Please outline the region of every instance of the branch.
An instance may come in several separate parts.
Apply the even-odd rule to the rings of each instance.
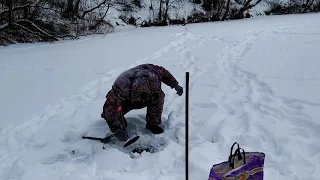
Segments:
[[[82,17],[81,15],[82,20],[86,14],[91,12],[94,11],[94,10],[99,8],[107,2],[109,0],[105,0],[99,4],[95,7],[91,9],[84,11]]]
[[[253,0],[248,0],[247,2],[246,0],[243,6],[244,9],[247,8],[252,1]]]
[[[263,0],[258,0],[253,4],[250,5],[250,4],[252,1],[253,0],[249,0],[245,2],[243,6],[239,9],[235,16],[237,17],[241,16],[239,15],[241,14],[245,11],[252,8],[262,1]]]
[[[247,9],[251,9],[252,8],[261,2],[263,0],[258,0],[257,2],[251,5],[249,5]]]
[[[22,6],[18,6],[13,8],[12,11],[13,12],[14,11],[28,7],[30,5],[24,5]],[[9,10],[6,10],[2,12],[1,11],[0,16],[2,16],[7,13],[9,13]]]
[[[53,8],[44,7],[39,5],[31,5],[28,7],[33,8],[38,8],[46,10],[51,10],[55,12],[61,12]]]
[[[7,23],[0,26],[0,31],[1,31],[9,27],[9,24]]]
[[[175,3],[181,3],[183,1],[179,0],[170,0],[172,1],[168,0],[171,2],[169,2],[169,6],[170,8],[172,4]]]
[[[24,29],[26,31],[39,37],[42,35],[37,32],[35,32],[17,23],[15,23],[13,24],[21,28],[22,29]],[[41,39],[40,37],[39,39]]]
[[[39,5],[33,5],[27,4],[29,5],[18,6],[13,8],[12,11],[12,12],[20,10],[26,8],[39,8],[49,10],[53,10],[57,12],[58,12],[58,11],[51,8],[43,7]],[[9,10],[4,10],[6,11],[0,12],[0,17],[4,16],[4,14],[9,13]]]
[[[20,19],[15,22],[25,22],[31,24],[31,26],[32,26],[38,30],[38,31],[47,36],[50,37],[54,38],[55,36],[50,34],[46,32],[40,28],[35,24],[33,22],[26,19]]]
[[[0,35],[0,40],[1,38],[13,44],[16,44],[17,42],[7,37]]]
[[[59,38],[64,38],[69,37],[71,39],[79,39],[77,37],[70,34],[66,34],[68,35],[59,36],[55,36]]]
[[[76,39],[76,37],[72,35],[69,34],[61,36],[49,34],[49,33],[45,31],[40,28],[35,24],[31,21],[24,19],[20,19],[15,22],[24,22],[28,23],[33,27],[35,28],[44,35],[48,37],[52,38],[56,40],[59,40],[56,38],[63,38],[67,37]],[[30,30],[31,29],[26,28],[25,30],[26,30],[32,33],[36,33],[37,35],[37,33]],[[22,26],[23,28],[23,26],[16,23],[15,24],[17,25],[21,27]]]
[[[97,26],[101,23],[107,14],[109,10],[110,6],[110,4],[108,4],[107,11],[106,9],[104,16],[103,14],[103,18],[102,16],[101,18],[93,27],[95,30],[96,26]]]
[[[35,2],[34,1],[33,5],[28,4],[20,6],[15,7],[12,9],[12,13],[14,11],[28,7],[37,7],[38,5],[39,3],[40,5],[41,0],[39,0]],[[0,13],[0,17],[1,16],[4,14],[9,12],[9,8],[8,10],[6,10]]]

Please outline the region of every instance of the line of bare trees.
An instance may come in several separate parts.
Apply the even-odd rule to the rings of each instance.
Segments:
[[[195,9],[193,13],[188,16],[187,19],[180,19],[169,17],[168,12],[171,11],[179,11],[179,4],[185,2],[185,0],[150,0],[151,2],[150,10],[152,14],[153,20],[154,21],[144,22],[143,27],[149,26],[156,25],[164,26],[170,24],[181,24],[201,22],[214,21],[221,21],[233,19],[239,19],[247,17],[246,12],[261,2],[263,0],[189,0],[191,3],[198,4],[202,6],[206,13],[204,13]]]
[[[209,12],[209,15],[212,21],[222,21],[230,19],[241,19],[246,17],[246,13],[244,13],[257,5],[262,1],[260,0],[204,0],[202,5],[205,10]]]
[[[320,10],[320,0],[291,0],[285,3],[282,2],[278,0],[267,0],[266,2],[269,4],[270,8],[270,9],[265,12],[267,15],[272,14],[272,15],[287,14],[298,14],[302,13],[319,12]]]
[[[184,0],[150,0],[151,2],[150,10],[153,18],[147,22],[146,21],[141,25],[145,27],[150,26],[164,26],[170,24],[180,24],[193,23],[213,21],[221,21],[237,19],[247,18],[251,17],[250,10],[259,4],[263,2],[269,4],[271,10],[264,12],[267,14],[292,14],[297,13],[320,12],[320,0],[289,0],[289,3],[285,4],[282,4],[283,1],[279,0],[216,0],[188,0],[195,4],[201,5],[205,13],[196,10],[185,19],[181,18],[181,19],[169,17],[167,12],[174,11],[179,11],[179,4],[185,2]]]
[[[131,4],[135,4],[138,8],[142,8],[140,0],[0,0],[0,44],[7,44],[21,42],[55,41],[61,38],[76,38],[80,35],[84,35],[96,33],[103,33],[114,27],[105,20],[110,7],[116,8],[120,11],[128,12],[133,11]],[[163,26],[174,23],[181,24],[209,21],[222,21],[230,19],[240,19],[245,17],[245,12],[258,4],[262,0],[188,0],[196,4],[201,4],[203,8],[207,13],[195,12],[186,19],[169,16],[169,12],[176,11],[181,11],[179,4],[185,3],[186,0],[150,0],[150,7],[142,7],[148,8],[152,14],[152,20],[142,23],[141,26]],[[135,19],[131,17],[127,18],[122,18],[126,23],[135,24]]]
[[[116,4],[111,0],[0,0],[0,44],[8,44],[21,42],[55,41],[61,38],[76,38],[80,35],[84,35],[92,33],[103,33],[113,26],[104,20],[110,7]]]
[[[123,13],[119,18],[126,23],[144,27],[149,26],[164,26],[170,24],[182,24],[212,21],[222,21],[250,17],[249,10],[259,4],[263,0],[190,0],[188,1],[195,4],[201,5],[204,11],[199,11],[195,9],[186,19],[177,16],[184,8],[180,5],[189,0],[187,0],[0,0],[0,45],[22,42],[56,41],[62,38],[76,38],[81,35],[85,35],[97,33],[105,33],[115,28],[105,19],[110,8],[114,8]],[[266,13],[282,14],[310,12],[316,12],[320,10],[320,0],[292,0],[286,5],[282,5],[279,0],[264,0],[270,3],[271,10]],[[137,25],[136,20],[131,14],[140,8],[148,8],[150,13],[150,20]],[[150,1],[150,7],[143,7],[141,1]],[[129,14],[127,17],[123,14]],[[173,17],[175,13],[177,17]]]

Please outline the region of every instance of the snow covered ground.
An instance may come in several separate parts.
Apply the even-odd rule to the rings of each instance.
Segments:
[[[207,179],[212,165],[227,160],[230,146],[236,141],[247,151],[261,151],[266,153],[265,180],[317,180],[320,174],[320,79],[318,47],[320,47],[320,14],[309,14],[252,18],[245,20],[165,27],[138,29],[128,29],[105,37],[97,36],[87,37],[77,41],[63,41],[53,44],[26,44],[1,47],[0,52],[0,134],[0,180],[16,179],[27,180],[35,179],[102,180],[124,179],[173,180],[184,179],[184,139],[185,135],[184,96],[178,97],[174,91],[164,85],[166,99],[163,116],[166,129],[164,134],[153,137],[143,130],[145,109],[130,112],[127,116],[132,133],[137,129],[142,131],[141,140],[146,140],[162,146],[157,153],[136,154],[135,158],[127,153],[107,145],[102,149],[101,143],[81,139],[81,135],[102,136],[109,132],[107,125],[100,117],[106,94],[117,75],[128,68],[141,63],[154,63],[165,67],[185,86],[185,71],[190,71],[190,180]]]

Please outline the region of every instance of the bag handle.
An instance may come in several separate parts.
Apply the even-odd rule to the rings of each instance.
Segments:
[[[231,159],[229,163],[233,170],[234,168],[234,159],[237,154],[238,156],[238,160],[241,160],[242,159],[240,150],[242,150],[243,162],[244,165],[246,162],[245,153],[244,149],[240,148],[238,148],[235,152],[230,159]]]
[[[237,149],[241,148],[240,147],[238,143],[236,141],[231,147],[230,156],[232,156],[232,154],[234,146],[235,145],[237,144],[238,148]]]
[[[241,148],[240,147],[238,143],[236,141],[231,147],[229,158],[228,159],[230,165],[231,163],[231,159],[233,155],[232,153],[233,151],[234,145],[236,145],[237,143],[238,148],[237,149]]]

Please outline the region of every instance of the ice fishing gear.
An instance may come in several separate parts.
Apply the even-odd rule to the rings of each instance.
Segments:
[[[83,139],[87,139],[100,141],[101,143],[105,144],[110,142],[112,137],[114,136],[114,134],[110,134],[112,135],[109,135],[104,138],[94,137],[86,136],[82,136]],[[132,138],[126,142],[123,146],[124,147],[126,147],[132,144],[137,141],[140,137],[141,136],[134,136],[136,137]]]

